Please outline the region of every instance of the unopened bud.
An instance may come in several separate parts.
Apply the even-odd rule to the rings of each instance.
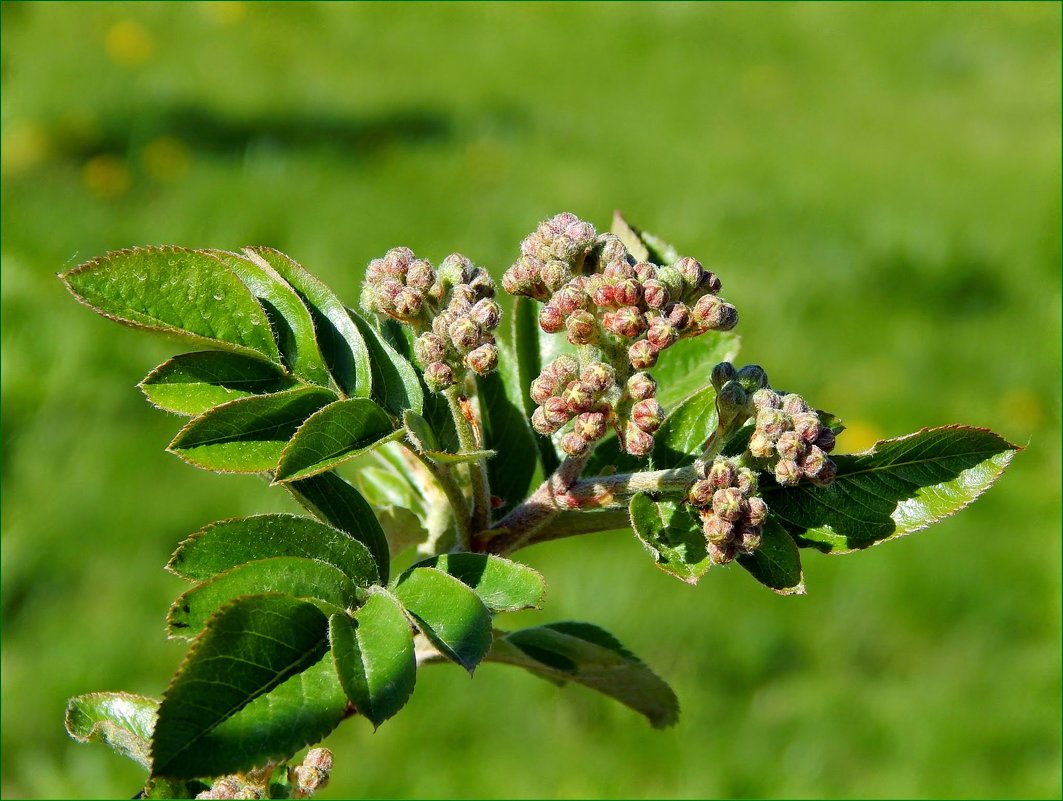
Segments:
[[[438,361],[427,365],[424,372],[424,380],[429,389],[437,392],[455,384],[455,379],[452,368],[444,362]]]
[[[606,234],[599,236],[600,258],[603,263],[609,263],[626,259],[627,255],[626,249],[618,237],[613,234]]]
[[[734,544],[730,541],[717,544],[717,543],[709,541],[708,550],[709,561],[713,565],[721,565],[729,563],[734,560],[737,550]]]
[[[573,281],[567,284],[555,293],[551,303],[556,306],[563,315],[568,315],[572,313],[586,308],[588,299],[585,291]]]
[[[754,392],[752,396],[752,402],[755,408],[760,409],[781,409],[781,398],[775,391],[769,388],[762,388]]]
[[[589,441],[574,431],[565,434],[561,439],[560,445],[562,450],[567,454],[571,456],[580,456],[586,453],[589,448]]]
[[[782,407],[784,411],[791,415],[811,412],[811,409],[801,396],[796,394],[788,394],[782,398]]]
[[[532,381],[530,388],[530,396],[537,404],[541,405],[549,398],[555,395],[558,388],[557,380],[550,374],[545,372]]]
[[[829,452],[833,450],[836,444],[836,435],[830,428],[824,427],[816,439],[814,443],[818,447],[825,452]]]
[[[676,300],[683,296],[685,289],[683,278],[679,271],[673,266],[666,266],[658,269],[657,279],[667,290],[670,296]]]
[[[659,351],[667,348],[676,342],[679,336],[679,332],[667,320],[657,317],[650,324],[647,333],[647,339],[655,349]]]
[[[601,412],[584,412],[579,415],[575,421],[573,431],[588,441],[595,441],[603,437],[606,432],[607,426],[607,418],[605,413]]]
[[[559,429],[563,423],[552,422],[546,418],[543,407],[537,407],[534,411],[531,417],[531,422],[532,426],[538,433],[549,436]]]
[[[716,294],[721,290],[722,284],[718,276],[713,271],[706,271],[706,278],[702,288],[707,291]]]
[[[416,339],[414,345],[414,353],[416,358],[420,364],[425,365],[444,360],[446,352],[446,344],[444,340],[433,332],[426,332]]]
[[[292,772],[294,781],[293,782],[300,793],[310,795],[326,786],[329,779],[328,773],[314,767],[301,765],[294,768]]]
[[[547,333],[556,333],[564,327],[564,316],[557,307],[547,303],[541,310],[539,316],[539,324],[543,331]]]
[[[754,431],[747,446],[748,451],[755,457],[760,458],[769,458],[775,453],[775,443],[773,438],[769,435],[762,431]]]
[[[759,410],[756,415],[756,430],[762,433],[774,441],[785,431],[791,428],[790,420],[787,415],[780,410],[767,408]]]
[[[742,493],[735,487],[716,489],[712,501],[712,508],[715,515],[730,522],[735,522],[739,520],[745,511],[745,505]]]
[[[395,315],[401,319],[411,319],[416,318],[419,314],[423,304],[423,294],[415,289],[403,288],[394,296],[393,305]]]
[[[724,545],[731,539],[734,533],[734,526],[731,522],[724,520],[711,512],[703,517],[703,532],[708,543],[718,545]]]
[[[750,554],[760,548],[762,541],[762,528],[758,525],[747,525],[740,528],[739,535],[736,539],[737,550],[746,554]]]
[[[814,475],[809,476],[810,480],[818,486],[826,486],[833,482],[837,475],[837,465],[833,460],[828,457]]]
[[[481,332],[479,327],[471,317],[461,316],[448,328],[448,334],[455,347],[459,352],[464,354],[476,347],[480,340]]]
[[[621,306],[636,306],[640,301],[642,297],[642,290],[640,284],[635,280],[628,279],[618,282],[614,287],[614,302]]]
[[[695,259],[688,257],[683,257],[673,265],[680,274],[687,289],[691,291],[699,289],[704,283],[706,276],[705,272],[701,264]]]
[[[668,304],[670,297],[668,290],[661,282],[655,279],[649,279],[644,281],[643,286],[643,297],[647,306],[651,308],[661,309]]]
[[[747,499],[748,509],[746,515],[746,519],[750,525],[757,526],[761,525],[766,518],[768,509],[764,500],[759,496],[754,496]]]
[[[651,368],[656,364],[657,358],[657,352],[647,340],[640,340],[631,345],[628,351],[628,359],[631,366],[637,370],[643,370]]]
[[[420,290],[426,290],[436,281],[436,275],[428,261],[419,259],[411,263],[407,271],[406,278],[406,285],[412,288]]]
[[[721,421],[732,421],[740,415],[746,415],[750,407],[749,396],[745,389],[736,381],[732,380],[725,383],[718,391],[717,404]]]
[[[645,318],[636,306],[625,306],[612,313],[608,313],[603,316],[603,324],[607,330],[618,336],[629,339],[633,339],[646,329]]]
[[[729,362],[721,362],[714,367],[712,371],[710,380],[713,386],[719,391],[722,386],[736,377],[736,372],[734,366]]]
[[[747,365],[739,370],[735,378],[748,392],[752,393],[759,389],[768,387],[768,377],[765,371],[758,365]]]
[[[631,418],[637,427],[648,433],[654,433],[660,426],[663,420],[663,411],[659,403],[653,399],[645,399],[635,403],[632,409]]]
[[[470,317],[481,326],[487,329],[492,329],[497,326],[500,318],[500,310],[498,305],[492,300],[484,298],[475,303],[470,311]]]
[[[775,446],[781,458],[797,461],[804,455],[807,445],[797,432],[793,431],[785,431],[779,435],[778,439]]]
[[[567,318],[565,325],[568,340],[573,344],[578,345],[588,344],[596,339],[596,322],[594,316],[586,311],[578,311]]]
[[[594,404],[594,391],[590,386],[581,381],[574,381],[569,383],[562,395],[563,400],[567,405],[569,410],[573,415],[578,413],[590,411]]]
[[[695,482],[690,488],[687,495],[688,500],[691,505],[701,508],[711,506],[712,498],[715,488],[711,480],[702,479]]]
[[[331,772],[333,765],[333,754],[331,750],[327,748],[312,748],[307,753],[302,763],[304,766],[316,768],[325,772]]]
[[[645,457],[652,451],[654,443],[654,439],[652,435],[639,429],[633,422],[629,422],[625,430],[625,436],[624,440],[625,450],[628,454],[638,457]]]
[[[544,417],[550,424],[559,427],[570,420],[573,415],[568,403],[560,397],[550,397],[542,406]]]
[[[241,785],[235,780],[231,778],[220,778],[207,790],[200,793],[196,796],[196,799],[235,799],[238,793],[241,789]]]
[[[385,255],[384,260],[384,269],[389,275],[396,276],[404,274],[407,270],[410,263],[415,259],[415,255],[412,250],[406,247],[391,248]]]
[[[547,368],[560,384],[566,384],[577,376],[579,370],[577,361],[573,357],[566,355],[561,355],[554,359]]]
[[[748,496],[757,491],[758,485],[758,476],[756,472],[747,468],[743,467],[738,469],[736,477],[733,485],[744,495]]]
[[[479,375],[485,375],[496,369],[498,362],[498,352],[495,345],[488,343],[480,346],[474,349],[465,357],[464,361],[467,366]]]
[[[613,308],[618,305],[615,301],[615,290],[613,285],[604,283],[598,283],[594,288],[592,292],[592,300],[599,308]]]
[[[568,264],[557,260],[551,260],[544,265],[541,271],[541,280],[551,291],[556,291],[566,284],[572,277],[571,269]]]
[[[626,250],[624,254],[617,258],[609,259],[602,270],[602,274],[604,278],[611,282],[618,282],[624,280],[637,279],[637,274],[633,267],[626,259]]]
[[[824,465],[829,458],[823,451],[816,446],[812,445],[798,463],[801,469],[807,478],[811,479],[819,474]]]
[[[691,318],[691,311],[689,306],[684,303],[679,302],[669,304],[664,310],[666,319],[677,331],[682,332],[688,328]]]
[[[628,380],[626,385],[626,389],[629,396],[637,400],[642,400],[654,397],[657,390],[657,386],[656,382],[650,374],[643,372],[639,372],[632,375]]]
[[[640,282],[644,282],[652,279],[656,279],[657,273],[657,267],[651,263],[647,262],[640,262],[635,265],[634,269],[637,277]]]
[[[700,298],[692,309],[692,316],[694,321],[699,327],[711,330],[725,331],[734,328],[738,321],[737,309],[731,304],[727,303],[716,296],[709,294]]]
[[[719,489],[726,488],[734,485],[737,472],[734,466],[729,460],[719,458],[714,460],[708,471],[707,479],[714,490]]]
[[[796,433],[807,443],[813,443],[818,439],[823,430],[818,416],[813,412],[793,414],[792,417],[793,426]]]
[[[610,389],[615,383],[615,371],[611,366],[601,362],[592,362],[585,367],[581,372],[580,377],[580,381],[591,387],[595,393],[603,393]]]
[[[777,482],[782,486],[787,487],[796,485],[802,481],[803,473],[796,461],[781,458],[774,468],[774,474]]]

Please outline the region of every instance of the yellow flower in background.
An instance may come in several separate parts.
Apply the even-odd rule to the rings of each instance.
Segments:
[[[137,22],[130,20],[123,20],[114,24],[107,30],[104,43],[107,54],[114,63],[127,68],[139,68],[149,61],[154,52],[154,40],[149,31]]]
[[[31,168],[47,158],[50,146],[48,133],[43,126],[35,122],[29,122],[10,129],[5,129],[0,137],[0,165],[4,174],[12,174]]]
[[[98,198],[108,200],[117,198],[125,194],[131,188],[132,178],[129,168],[122,159],[110,154],[101,154],[90,159],[86,162],[82,170],[82,182],[89,191]]]
[[[152,179],[161,183],[173,183],[184,177],[188,170],[190,159],[188,148],[180,139],[168,136],[159,136],[148,142],[144,147],[141,153],[141,159],[147,173]]]

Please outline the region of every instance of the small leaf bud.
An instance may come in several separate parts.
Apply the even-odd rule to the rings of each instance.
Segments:
[[[798,435],[806,442],[811,443],[815,442],[822,432],[823,428],[817,415],[813,412],[793,414],[792,416],[793,426]]]
[[[644,457],[652,451],[654,443],[654,439],[652,435],[639,429],[633,422],[629,422],[625,429],[625,436],[624,440],[625,450],[628,454],[638,457]]]
[[[489,329],[493,329],[498,325],[500,317],[500,310],[498,305],[492,300],[485,298],[475,302],[470,311],[471,318],[478,324],[484,328]]]
[[[430,390],[438,392],[456,383],[452,368],[444,362],[438,361],[427,365],[424,372],[424,379],[426,384]]]
[[[683,278],[679,271],[673,266],[666,266],[658,269],[657,279],[667,290],[670,296],[677,299],[683,296],[685,288]]]
[[[498,354],[497,347],[493,344],[488,343],[479,346],[468,353],[464,360],[464,364],[480,376],[488,374],[496,368],[498,363]]]
[[[573,414],[570,410],[568,403],[563,399],[559,397],[553,397],[548,399],[542,406],[544,417],[550,424],[559,427],[570,420]]]
[[[736,377],[736,372],[734,366],[729,362],[721,362],[714,367],[712,371],[710,380],[713,386],[719,391],[722,386]]]
[[[586,453],[589,448],[589,444],[588,440],[573,431],[565,434],[562,438],[560,444],[562,450],[567,454],[571,456],[580,456]]]
[[[462,316],[453,322],[448,329],[448,334],[456,349],[464,354],[476,347],[480,339],[481,333],[480,328],[472,318],[467,316]]]
[[[568,340],[573,344],[578,345],[588,344],[594,341],[596,337],[596,322],[594,316],[586,311],[577,311],[566,319],[565,326]]]
[[[703,508],[711,506],[712,498],[715,488],[711,480],[702,479],[695,482],[688,491],[687,497],[690,504],[696,507]]]
[[[446,342],[439,336],[431,332],[426,332],[416,339],[414,345],[414,353],[416,358],[420,364],[425,365],[434,362],[441,361],[445,358],[446,350]]]
[[[798,485],[803,477],[803,473],[796,461],[781,458],[774,468],[774,474],[777,482],[782,486],[786,487]]]
[[[742,493],[736,488],[730,487],[716,490],[713,495],[712,502],[712,509],[715,515],[729,522],[737,522],[747,509]]]
[[[818,447],[825,452],[829,452],[833,450],[836,444],[836,435],[830,428],[824,427],[816,439],[814,443]]]
[[[594,404],[594,391],[589,385],[579,381],[572,381],[568,385],[562,395],[562,397],[572,415],[584,412],[590,411]]]
[[[541,405],[549,398],[555,395],[558,388],[557,380],[550,374],[545,372],[532,381],[530,388],[530,396],[537,404]]]
[[[663,420],[663,411],[659,403],[653,399],[645,399],[635,403],[631,412],[631,419],[638,428],[648,433],[654,433],[660,426]]]
[[[573,431],[583,438],[588,441],[596,441],[605,435],[607,427],[607,418],[605,413],[601,412],[583,412],[576,419]]]
[[[766,372],[758,365],[747,365],[739,370],[736,376],[736,380],[750,393],[754,392],[759,389],[768,387],[768,378]]]
[[[729,487],[734,485],[737,476],[737,472],[733,464],[727,459],[718,458],[714,460],[708,471],[707,479],[714,489],[720,489]]]
[[[643,297],[647,306],[651,308],[661,309],[668,304],[670,297],[668,290],[661,282],[655,279],[646,279],[643,285]]]
[[[592,362],[582,369],[580,376],[580,381],[590,386],[595,393],[603,393],[610,389],[615,383],[615,370],[609,365],[602,362]]]
[[[781,398],[775,391],[769,388],[762,388],[754,392],[752,396],[752,402],[755,408],[760,409],[781,409]]]
[[[754,496],[747,499],[748,508],[746,519],[750,525],[757,526],[761,525],[766,518],[768,509],[764,500],[759,496]]]
[[[628,350],[628,359],[631,366],[637,370],[643,370],[651,368],[656,364],[657,358],[657,352],[647,340],[639,340],[632,345]]]
[[[543,408],[539,407],[534,410],[531,419],[532,427],[541,434],[549,436],[558,430],[564,422],[558,423],[552,422],[547,419]]]
[[[785,431],[779,435],[778,439],[775,446],[781,458],[797,461],[805,454],[807,445],[797,432],[793,431]]]
[[[747,446],[748,451],[756,458],[770,458],[775,452],[775,442],[771,436],[762,431],[754,431]]]
[[[539,324],[543,331],[547,333],[556,333],[564,327],[564,317],[558,308],[551,304],[547,304],[540,310],[539,319]]]
[[[642,400],[654,397],[657,390],[657,386],[656,382],[650,374],[643,372],[639,372],[632,375],[628,380],[626,385],[626,389],[629,396],[637,400]]]
[[[734,525],[730,522],[725,520],[712,513],[708,513],[703,520],[703,532],[706,539],[710,544],[722,545],[727,543],[732,537],[734,533]]]
[[[788,394],[782,398],[782,407],[785,412],[791,415],[806,413],[810,412],[811,409],[801,396],[796,394]]]

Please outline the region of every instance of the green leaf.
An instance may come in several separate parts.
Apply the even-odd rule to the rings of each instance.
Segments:
[[[540,375],[543,366],[540,345],[538,319],[538,305],[533,299],[522,296],[514,297],[512,313],[512,339],[514,346],[515,357],[512,364],[516,374],[516,383],[518,394],[526,419],[530,420],[536,406],[530,395],[531,383]],[[533,436],[540,453],[544,475],[551,475],[560,463],[556,450],[548,437]]]
[[[323,601],[327,605],[342,609],[356,604],[357,591],[355,583],[335,566],[313,559],[285,556],[263,559],[239,565],[215,576],[181,595],[172,605],[167,616],[168,633],[173,637],[191,638],[201,631],[212,614],[222,606],[235,598],[262,593],[281,593],[302,599]]]
[[[292,388],[297,383],[277,366],[256,358],[219,351],[203,351],[178,355],[158,366],[138,385],[150,402],[161,409],[178,414],[192,416],[200,414],[215,406],[246,396],[273,393]]]
[[[286,445],[305,420],[318,410],[335,400],[335,395],[328,389],[307,386],[269,395],[248,396],[216,407],[190,420],[178,433],[167,449],[189,463],[216,472],[252,473],[268,471],[275,467]]]
[[[705,539],[699,522],[687,505],[669,500],[656,501],[644,493],[638,493],[630,500],[629,511],[632,527],[639,541],[654,558],[657,567],[689,584],[696,584],[710,567]]]
[[[612,232],[620,238],[628,249],[639,260],[650,261],[656,264],[663,265],[671,264],[678,260],[679,254],[675,247],[653,234],[629,224],[619,211],[614,211],[612,226]]]
[[[751,574],[754,578],[780,595],[804,595],[806,592],[798,547],[793,539],[777,521],[770,517],[762,526],[762,542],[760,547],[750,555],[738,555],[737,562]]]
[[[376,565],[367,547],[347,534],[310,518],[287,514],[265,514],[210,523],[180,544],[166,568],[174,574],[193,581],[204,581],[244,563],[276,557],[300,557],[322,561],[340,570],[360,586],[370,586],[379,582]]]
[[[424,404],[421,414],[436,437],[438,450],[442,452],[457,453],[461,451],[460,440],[457,433],[449,404],[442,393],[429,392],[425,397]]]
[[[159,704],[159,700],[124,692],[101,692],[76,696],[68,700],[65,719],[66,730],[71,737],[83,743],[101,742],[117,753],[133,760],[145,768],[150,768],[150,743]]]
[[[223,349],[267,359],[279,364],[280,358],[265,312],[251,293],[227,267],[209,256],[192,250],[173,247],[158,247],[115,251],[81,265],[59,276],[75,297],[98,313],[125,325],[156,331],[190,340],[197,345]]]
[[[249,767],[246,753],[218,747],[218,728],[254,700],[318,662],[327,650],[327,618],[315,605],[284,595],[257,595],[238,599],[215,614],[193,645],[166,692],[160,707],[152,741],[153,775],[174,778],[220,775]]]
[[[324,386],[330,386],[330,375],[318,346],[313,321],[307,308],[298,295],[276,270],[261,261],[253,261],[238,254],[219,250],[207,250],[203,252],[225,264],[244,283],[265,309],[284,360],[295,374],[309,382]]]
[[[245,254],[254,261],[264,263],[280,274],[297,292],[309,309],[314,322],[320,350],[337,384],[346,395],[369,398],[372,390],[372,373],[370,355],[366,344],[344,305],[326,285],[289,257],[271,247],[245,248]]]
[[[739,350],[740,338],[736,333],[710,331],[695,337],[681,339],[662,353],[657,365],[650,371],[658,383],[659,388],[656,399],[668,411],[689,396],[703,388],[709,381],[712,369],[718,362],[735,360]]]
[[[268,763],[283,763],[304,747],[320,742],[343,720],[347,709],[347,701],[329,654],[325,653],[306,669],[286,680],[270,692],[259,696],[197,741],[185,756],[186,771],[205,776],[216,776],[263,767]]]
[[[422,411],[424,395],[418,375],[409,361],[394,348],[367,321],[349,308],[347,313],[358,329],[368,348],[373,379],[372,398],[397,417],[401,417],[405,410]]]
[[[655,436],[655,443],[651,458],[655,469],[668,469],[691,463],[701,452],[709,436],[716,430],[718,419],[716,404],[716,392],[711,384],[702,388],[684,400],[668,414]]]
[[[311,415],[294,434],[280,456],[274,481],[278,483],[304,478],[329,470],[362,453],[400,435],[386,412],[372,400],[361,398],[350,398],[332,403]]]
[[[457,579],[474,591],[490,612],[516,611],[524,609],[541,608],[545,594],[545,584],[542,575],[526,565],[491,555],[468,553],[454,553],[435,556],[417,563],[410,570],[428,567],[435,568]]]
[[[372,508],[355,488],[335,473],[327,472],[301,480],[290,482],[285,485],[299,502],[320,519],[351,535],[354,539],[364,544],[373,556],[381,583],[388,582],[390,560],[388,542],[375,516]]]
[[[500,517],[525,499],[538,463],[538,445],[519,398],[515,375],[506,368],[506,364],[512,364],[514,360],[508,350],[502,348],[500,369],[486,376],[476,376],[480,405],[480,415],[483,428],[483,445],[497,453],[487,464],[489,483],[493,494],[503,501],[496,511]]]
[[[609,696],[644,715],[656,729],[673,725],[678,721],[679,705],[675,694],[665,682],[607,632],[591,624],[576,622],[562,622],[505,633],[499,631],[487,659],[492,662],[515,665],[556,683],[575,682]]]
[[[398,712],[406,703],[414,690],[417,665],[411,628],[400,606],[386,594],[374,593],[352,618],[345,615],[334,615],[330,620],[330,637],[334,662],[343,688],[354,707],[372,723],[375,729]]]
[[[416,621],[419,628],[445,656],[465,668],[471,674],[491,646],[490,613],[478,596],[459,580],[435,568],[421,567],[403,574],[394,588],[394,594]]]
[[[971,504],[998,479],[1019,448],[989,430],[962,426],[949,426],[922,430],[904,437],[878,442],[871,450],[855,455],[831,455],[839,470],[836,479],[826,488],[803,484],[793,488],[763,487],[762,492],[770,509],[802,547],[811,547],[829,553],[846,553],[922,530]]]
[[[407,438],[414,447],[421,453],[438,462],[446,464],[464,463],[494,456],[497,452],[488,450],[477,450],[465,452],[449,452],[442,450],[435,433],[426,419],[412,410],[403,413],[403,422]]]

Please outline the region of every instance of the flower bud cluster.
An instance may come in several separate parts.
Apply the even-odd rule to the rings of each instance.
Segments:
[[[466,368],[483,376],[497,367],[498,353],[492,331],[499,325],[500,309],[493,299],[495,286],[487,272],[460,254],[449,255],[436,270],[427,260],[418,259],[409,248],[393,248],[381,259],[375,259],[368,266],[361,298],[362,307],[367,311],[391,317],[411,326],[418,335],[414,345],[415,357],[423,368],[426,385],[435,392],[460,382]]]
[[[823,487],[833,481],[837,471],[836,465],[827,454],[835,447],[835,434],[831,429],[823,425],[818,415],[801,396],[794,394],[783,395],[766,387],[755,391],[751,398],[755,413],[755,427],[747,447],[752,456],[772,462],[776,481],[783,486],[793,486],[805,479]]]
[[[757,494],[757,476],[753,470],[741,466],[731,459],[718,457],[709,465],[701,465],[698,479],[689,489],[687,499],[690,505],[699,510],[711,564],[724,564],[733,560],[737,555],[751,553],[761,546],[762,526],[767,514],[767,507],[763,499]]]
[[[529,296],[537,300],[545,300],[581,271],[589,249],[596,241],[597,233],[591,224],[581,220],[573,214],[564,212],[542,222],[534,232],[521,242],[521,257],[504,275],[502,280],[503,288],[509,293]]]
[[[308,751],[302,763],[290,769],[290,780],[299,794],[303,797],[308,797],[318,790],[323,789],[328,783],[333,762],[332,752],[326,748],[315,748]]]

